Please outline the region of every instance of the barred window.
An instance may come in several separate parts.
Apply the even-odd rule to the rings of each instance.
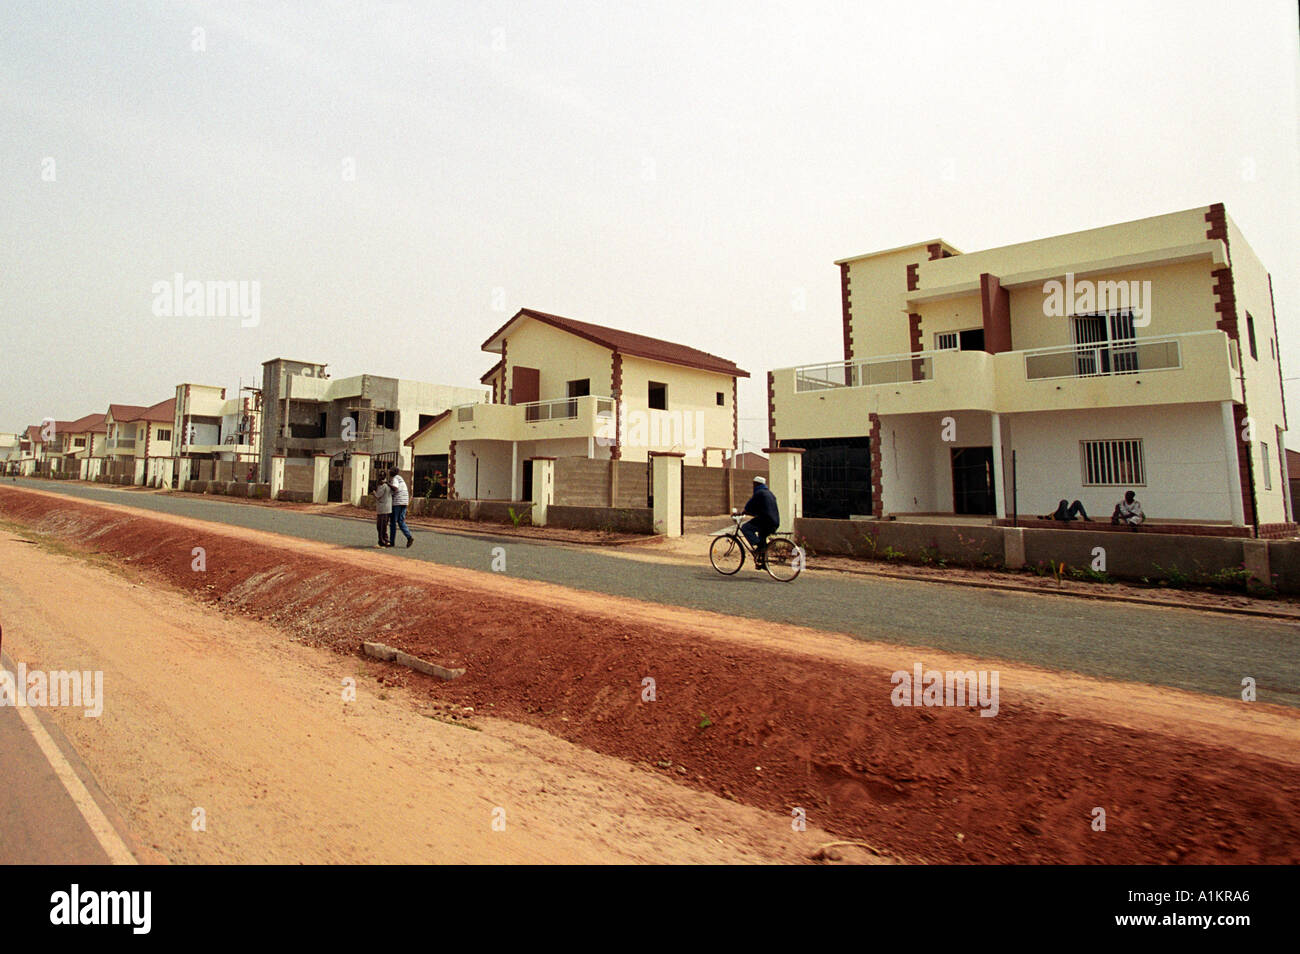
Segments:
[[[1083,473],[1083,485],[1088,486],[1142,486],[1146,484],[1142,439],[1119,439],[1115,440],[1080,441]]]
[[[956,350],[959,346],[959,337],[957,332],[944,332],[935,334],[935,344],[936,350]]]

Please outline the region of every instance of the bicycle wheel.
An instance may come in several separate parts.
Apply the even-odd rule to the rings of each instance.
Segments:
[[[804,551],[787,538],[769,539],[766,550],[765,567],[769,576],[780,582],[791,582],[800,574],[805,560]]]
[[[745,554],[745,548],[735,536],[729,535],[715,538],[710,548],[710,561],[715,570],[724,575],[733,575],[739,571],[744,564]]]

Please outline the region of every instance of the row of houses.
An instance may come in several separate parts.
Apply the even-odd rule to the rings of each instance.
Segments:
[[[787,486],[789,515],[846,519],[971,514],[998,520],[1051,510],[1059,499],[1078,500],[1103,517],[1131,489],[1154,520],[1288,531],[1294,523],[1284,438],[1287,425],[1271,277],[1220,204],[972,253],[938,239],[840,259],[842,358],[767,372],[769,449],[801,460]],[[475,389],[363,375],[333,381],[323,364],[277,359],[263,363],[262,384],[229,399],[221,388],[179,385],[174,398],[149,407],[119,405],[72,422],[46,422],[0,439],[0,462],[8,472],[72,473],[86,480],[129,465],[134,482],[176,486],[211,463],[284,488],[305,481],[319,497],[325,468],[334,499],[352,457],[411,472],[418,493],[482,500],[531,500],[533,461],[574,458],[618,463],[672,454],[699,468],[735,466],[738,435],[737,381],[749,374],[728,359],[661,339],[523,308],[481,344],[493,361]]]
[[[278,358],[263,363],[261,386],[242,388],[236,398],[217,386],[178,384],[173,398],[148,407],[119,405],[74,421],[46,420],[17,435],[0,435],[0,464],[5,472],[177,488],[193,479],[271,484],[291,495],[340,500],[354,461],[364,458],[367,475],[388,467],[408,472],[420,494],[494,500],[528,499],[534,458],[578,457],[601,461],[647,461],[654,452],[677,454],[688,463],[714,467],[737,464],[737,378],[749,375],[730,361],[684,345],[523,308],[482,344],[496,361],[471,388],[365,374],[334,380],[325,364]]]

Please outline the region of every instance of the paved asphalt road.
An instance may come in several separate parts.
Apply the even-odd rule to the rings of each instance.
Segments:
[[[416,547],[375,553],[376,559],[419,559],[488,571],[494,546],[505,547],[508,575],[557,583],[580,589],[781,622],[873,639],[1017,661],[1094,676],[1163,685],[1238,698],[1243,676],[1255,677],[1261,700],[1300,707],[1300,627],[1287,622],[1193,611],[898,580],[887,580],[811,570],[790,586],[776,583],[748,568],[732,579],[713,572],[703,552],[697,566],[630,561],[593,548],[530,542],[486,533],[453,534],[416,530]],[[46,481],[18,481],[33,488],[342,545],[371,547],[374,537],[371,524],[261,506]]]

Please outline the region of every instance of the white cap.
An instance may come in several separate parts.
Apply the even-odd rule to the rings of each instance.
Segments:
[[[753,483],[757,484],[766,485],[766,479],[760,476],[757,476],[753,479]]]

